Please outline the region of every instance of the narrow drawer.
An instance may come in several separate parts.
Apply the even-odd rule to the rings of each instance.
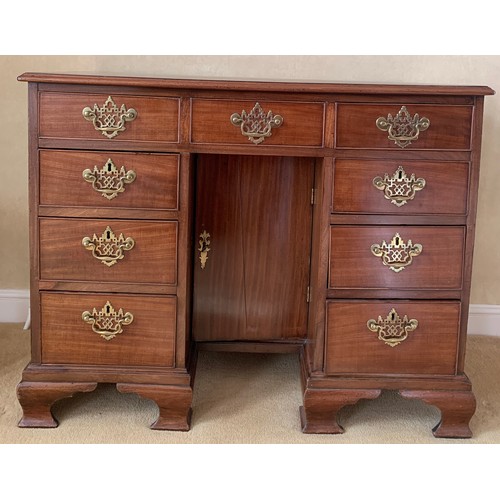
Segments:
[[[420,374],[455,375],[460,317],[460,302],[402,301],[387,302],[383,301],[369,301],[341,302],[328,302],[327,310],[326,372],[331,375],[347,373],[366,374]]]
[[[210,143],[243,145],[306,146],[321,147],[323,142],[324,103],[308,102],[267,101],[233,100],[199,99],[192,99],[192,108],[191,143]],[[231,120],[235,114],[239,115]]]
[[[467,211],[467,202],[469,162],[444,162],[377,160],[339,159],[335,162],[334,185],[332,205],[333,212],[344,213],[361,213],[372,214],[377,213],[410,215],[419,214],[465,215]]]
[[[166,297],[117,295],[41,293],[41,325],[42,363],[55,364],[112,365],[135,366],[174,366],[175,339],[176,333],[176,297]]]
[[[331,226],[329,288],[427,289],[460,289],[462,285],[462,273],[465,233],[464,226]]]
[[[39,154],[40,162],[40,204],[47,206],[82,207],[92,207],[177,210],[178,206],[179,174],[179,154],[152,154],[76,151],[41,150]]]
[[[177,274],[176,266],[177,258],[177,221],[162,222],[96,219],[62,219],[44,218],[39,220],[40,236],[40,278],[48,280],[65,280],[95,282],[113,282],[167,284],[176,284]]]
[[[472,106],[460,105],[423,105],[399,103],[389,104],[350,104],[339,103],[337,107],[336,134],[336,148],[411,150],[420,149],[469,150],[471,145]],[[392,130],[388,130],[391,117],[393,122]],[[399,140],[388,139],[389,135]],[[425,118],[429,124],[425,129]],[[414,138],[408,142],[405,138]],[[377,122],[382,128],[377,127]],[[378,122],[381,117],[382,123]]]
[[[179,143],[179,99],[167,97],[152,97],[131,95],[109,94],[41,92],[39,104],[39,137],[48,138],[85,139],[107,141],[134,141]]]

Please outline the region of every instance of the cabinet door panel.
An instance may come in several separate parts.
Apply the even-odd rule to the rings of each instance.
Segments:
[[[302,338],[306,336],[307,310],[306,294],[309,280],[309,258],[311,231],[311,213],[310,196],[313,179],[313,160],[281,157],[201,156],[198,165],[197,190],[196,239],[204,230],[210,234],[210,244],[205,268],[201,269],[200,251],[195,251],[194,316],[194,340],[277,340],[289,338]]]

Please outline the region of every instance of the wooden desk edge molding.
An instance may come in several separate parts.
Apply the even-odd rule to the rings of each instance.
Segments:
[[[151,428],[189,431],[196,358],[199,349],[252,352],[295,352],[300,355],[303,405],[300,409],[303,433],[341,433],[336,414],[343,406],[378,397],[382,389],[397,390],[403,397],[420,399],[439,408],[443,417],[433,431],[436,437],[471,437],[469,422],[476,408],[470,381],[463,372],[477,199],[484,96],[495,94],[486,86],[392,85],[200,80],[24,73],[17,80],[29,83],[29,185],[32,334],[31,359],[16,390],[23,412],[20,427],[56,427],[51,404],[76,393],[93,391],[99,383],[115,383],[120,392],[132,392],[156,402],[161,412]]]

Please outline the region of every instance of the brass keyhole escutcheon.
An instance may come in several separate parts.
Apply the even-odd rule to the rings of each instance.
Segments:
[[[121,233],[117,236],[112,230],[110,226],[107,226],[102,235],[98,237],[95,233],[92,238],[87,236],[82,239],[82,246],[86,249],[92,251],[92,255],[108,267],[115,265],[120,260],[124,258],[124,251],[130,251],[135,245],[134,239],[130,237],[126,237]]]
[[[403,166],[399,166],[395,172],[390,176],[387,172],[383,177],[378,176],[373,179],[373,185],[379,190],[383,192],[385,198],[398,207],[402,207],[409,201],[414,200],[416,192],[423,190],[426,185],[426,180],[421,177],[417,178],[413,172],[409,177],[406,173]]]
[[[413,258],[421,254],[423,249],[423,245],[418,243],[413,244],[411,239],[406,243],[397,232],[388,244],[384,239],[381,244],[373,244],[371,247],[371,251],[373,255],[381,258],[383,264],[393,271],[397,273],[401,272],[406,267],[412,264]]]
[[[110,157],[107,162],[100,168],[96,165],[95,165],[93,170],[89,169],[85,169],[82,173],[83,179],[87,182],[91,183],[94,190],[102,194],[102,196],[109,200],[113,199],[125,191],[125,184],[131,184],[137,177],[135,171],[131,170],[126,171],[125,166],[121,166],[119,170]]]
[[[82,314],[82,320],[87,324],[91,325],[92,331],[98,334],[104,339],[108,341],[114,338],[119,334],[123,332],[123,326],[131,324],[135,318],[131,312],[124,312],[122,308],[116,310],[108,300],[104,306],[99,310],[95,306],[92,311],[84,311]]]
[[[367,327],[369,330],[378,334],[378,339],[391,347],[395,347],[408,338],[408,334],[416,329],[419,323],[417,319],[409,319],[406,313],[402,318],[393,307],[385,319],[378,315],[378,320],[370,319],[367,322]]]
[[[200,235],[199,246],[198,250],[200,253],[199,258],[201,266],[201,270],[205,268],[208,257],[208,253],[210,250],[209,245],[210,247],[210,235],[205,229]]]

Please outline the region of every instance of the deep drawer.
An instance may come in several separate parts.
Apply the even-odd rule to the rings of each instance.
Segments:
[[[176,326],[176,297],[155,297],[151,296],[70,294],[54,293],[41,293],[41,323],[42,363],[135,366],[174,366],[174,361]]]
[[[311,146],[322,147],[323,141],[324,103],[277,101],[259,101],[260,110],[256,106],[258,101],[236,100],[192,99],[192,108],[191,143],[202,143],[235,144],[251,146],[259,145],[290,146]],[[232,122],[231,117],[236,114],[243,119],[245,112],[248,116],[244,120],[244,124],[236,117]],[[255,135],[245,135],[241,131],[250,134],[251,129]],[[282,118],[282,123],[278,124],[280,120],[276,115]],[[259,111],[264,115],[257,116]],[[270,134],[265,135],[266,131]]]
[[[422,374],[455,375],[460,318],[460,302],[400,301],[389,302],[383,301],[369,301],[343,302],[330,301],[327,305],[326,372],[331,375],[344,373],[369,374]]]
[[[341,103],[337,105],[336,135],[336,148],[409,150],[424,149],[469,150],[471,145],[472,106],[436,105],[425,105],[409,104],[405,106],[404,102],[391,104],[345,104]],[[394,124],[392,129],[388,130],[388,121],[392,118]],[[427,129],[423,124],[423,119],[430,120]],[[384,119],[379,124],[382,129],[377,126],[378,119]],[[404,138],[414,138],[407,143]],[[399,140],[388,139],[389,135]]]
[[[344,213],[361,213],[400,214],[405,215],[420,214],[465,215],[467,211],[467,200],[469,164],[465,162],[444,162],[377,160],[337,159],[335,165],[333,199],[332,204],[333,212]]]
[[[40,279],[59,280],[164,284],[176,284],[177,276],[177,222],[173,221],[166,222],[95,219],[60,219],[44,218],[39,220],[40,234]]]
[[[465,228],[460,226],[331,226],[329,288],[349,288],[434,289],[460,289],[462,285],[462,272],[465,237]]]
[[[43,150],[39,152],[40,160],[40,204],[45,206],[121,208],[174,210],[178,209],[179,155],[76,151],[57,151]]]
[[[179,99],[167,97],[151,97],[131,95],[110,94],[89,94],[75,93],[41,92],[39,106],[39,137],[46,138],[84,139],[116,142],[126,141],[161,142],[175,143],[179,142]]]

